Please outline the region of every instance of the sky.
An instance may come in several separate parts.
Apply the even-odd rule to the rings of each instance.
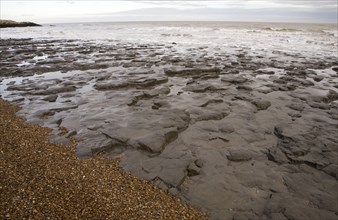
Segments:
[[[271,22],[298,22],[321,23],[337,23],[337,0],[215,0],[211,1],[199,0],[187,1],[179,0],[175,1],[159,0],[123,0],[117,1],[101,0],[97,1],[81,0],[66,0],[62,1],[46,0],[37,0],[33,1],[27,0],[18,1],[12,0],[0,0],[0,18],[21,21],[32,21],[38,23],[62,23],[85,22],[133,21],[248,21]]]

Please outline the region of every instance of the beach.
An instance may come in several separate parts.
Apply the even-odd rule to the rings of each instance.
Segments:
[[[41,138],[40,144],[49,142],[51,152],[59,156],[38,159],[37,151],[46,149],[41,145],[37,148],[25,147],[23,141],[15,144],[20,149],[2,157],[9,163],[16,153],[26,155],[39,166],[60,162],[59,171],[64,173],[63,182],[72,168],[91,174],[89,179],[72,179],[74,188],[85,195],[90,195],[99,189],[99,197],[109,194],[110,198],[119,209],[103,206],[103,218],[139,218],[144,211],[150,219],[166,218],[201,218],[206,216],[165,194],[172,195],[207,214],[213,219],[337,219],[338,158],[337,134],[338,107],[338,84],[337,35],[334,25],[324,24],[241,23],[211,22],[131,22],[126,23],[95,23],[47,25],[40,27],[5,30],[0,41],[1,61],[0,74],[1,98],[19,106],[18,116],[24,117],[28,125],[19,125],[38,129],[42,135],[34,134],[29,136]],[[151,203],[141,208],[134,202],[128,203],[119,197],[114,200],[116,194],[121,194],[122,185],[136,181],[137,191],[125,193],[132,198],[139,197]],[[13,135],[22,133],[3,127],[3,133],[8,139],[1,141],[2,149],[7,149]],[[24,178],[21,183],[27,183],[27,187],[49,187],[37,178],[31,185]],[[165,204],[156,201],[168,201],[169,208],[160,209],[162,214],[153,212],[155,206]],[[63,202],[68,188],[62,188],[55,204]],[[11,109],[12,120],[23,120],[14,117],[14,108],[2,100],[2,107]],[[10,193],[8,184],[16,178],[9,177],[1,185],[7,186],[5,191]],[[101,209],[84,213],[99,216]],[[79,181],[88,191],[76,188]],[[81,206],[64,206],[79,210]],[[94,205],[88,205],[88,210],[93,210]],[[15,199],[8,194],[5,199]],[[16,165],[17,172],[24,172]],[[24,150],[34,151],[27,155]],[[141,213],[133,215],[135,209]],[[8,207],[12,202],[5,200]],[[153,186],[162,189],[154,191]],[[76,195],[71,202],[77,201]],[[6,126],[13,126],[6,121]],[[148,190],[153,193],[148,197]],[[137,196],[132,193],[143,193]]]
[[[118,159],[108,159],[99,156],[88,160],[80,160],[75,155],[76,140],[73,139],[71,144],[67,146],[48,142],[47,140],[50,130],[39,126],[25,123],[24,119],[15,115],[20,108],[0,99],[0,103],[1,165],[1,211],[0,215],[2,219],[115,219],[208,219],[205,215],[189,207],[181,201],[153,187],[152,183],[138,179],[120,170]]]

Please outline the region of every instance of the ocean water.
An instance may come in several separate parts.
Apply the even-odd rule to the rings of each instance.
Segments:
[[[47,24],[40,27],[15,28],[1,29],[1,39],[16,38],[51,39],[71,39],[96,41],[98,43],[116,42],[127,43],[154,43],[165,44],[174,42],[180,45],[182,49],[186,47],[197,46],[207,46],[212,50],[225,50],[229,51],[240,48],[245,50],[258,51],[277,51],[294,54],[301,54],[307,57],[314,57],[337,56],[338,36],[337,24],[298,24],[238,22],[115,22],[111,23],[87,23],[65,24]]]

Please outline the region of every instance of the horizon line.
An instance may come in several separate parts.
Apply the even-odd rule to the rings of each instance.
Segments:
[[[92,23],[142,23],[159,22],[157,23],[164,22],[190,22],[195,23],[202,22],[200,23],[215,22],[223,23],[221,22],[228,23],[266,23],[287,24],[329,24],[334,25],[332,24],[338,25],[338,21],[334,22],[319,22],[321,21],[316,22],[312,21],[310,22],[302,21],[304,22],[292,21],[263,21],[255,20],[251,21],[245,20],[241,21],[241,20],[194,20],[143,20],[145,21],[133,20],[128,21],[124,20],[122,21],[118,21],[114,20],[116,21],[98,21],[68,22],[63,22],[43,23],[37,23],[40,24],[71,24]],[[0,19],[3,20],[10,20],[8,19]],[[25,21],[28,22],[30,21]]]

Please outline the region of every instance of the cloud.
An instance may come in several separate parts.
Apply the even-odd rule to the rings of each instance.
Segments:
[[[294,4],[311,5],[315,4],[316,5],[328,4],[333,5],[337,5],[337,1],[335,0],[119,0],[121,1],[140,2],[151,2],[155,3],[168,2],[225,2],[232,3],[239,2],[237,3],[257,2],[264,2],[279,3]],[[77,0],[72,0],[75,1]]]
[[[188,9],[165,8],[160,7],[158,8],[148,8],[115,13],[110,13],[100,14],[101,18],[114,21],[118,20],[147,21],[155,20],[162,21],[168,21],[172,20],[177,21],[183,20],[190,21],[254,21],[270,22],[272,21],[279,22],[314,22],[323,23],[330,22],[334,23],[337,19],[336,10],[321,10],[313,11],[285,10],[282,8],[246,9],[238,7],[236,8],[202,8]]]
[[[157,20],[161,21],[166,20],[199,20],[214,21],[218,20],[223,21],[258,21],[303,22],[328,22],[337,23],[337,0],[189,0],[191,1],[179,0],[172,1],[164,0],[122,0],[116,1],[100,0],[96,1],[82,0],[69,0],[65,1],[49,0],[23,0],[19,1],[11,0],[0,0],[1,6],[1,17],[6,17],[14,19],[21,19],[20,15],[27,15],[27,18],[37,22],[45,22],[51,20],[54,22],[70,22],[101,21],[144,21]],[[30,14],[35,14],[35,16],[28,16]]]
[[[166,5],[164,6],[173,5],[183,5],[195,7],[202,6],[208,7],[212,6],[233,7],[259,8],[278,7],[293,8],[291,7],[298,8],[335,8],[337,11],[337,0],[192,0],[188,1],[182,0],[176,0],[172,1],[164,0],[143,0],[139,1],[131,0],[124,0],[122,1],[135,2],[141,2],[154,5],[161,6]]]
[[[125,2],[144,4],[150,7],[178,8],[185,9],[208,8],[243,8],[247,9],[274,8],[282,8],[294,10],[313,10],[313,11],[321,9],[337,10],[337,0],[187,0],[189,1],[181,0],[176,0],[172,1],[164,0],[139,0],[141,1],[133,0],[121,0]]]
[[[268,22],[272,21],[279,22],[296,22],[335,23],[337,19],[336,7],[331,5],[337,2],[330,0],[315,1],[291,0],[227,0],[216,0],[210,1],[200,0],[188,1],[178,0],[174,1],[162,0],[144,0],[140,1],[130,0],[122,0],[131,4],[137,1],[140,5],[144,4],[143,8],[139,8],[131,10],[125,10],[117,12],[94,13],[85,13],[83,14],[87,21],[164,21],[217,21],[257,21]]]

